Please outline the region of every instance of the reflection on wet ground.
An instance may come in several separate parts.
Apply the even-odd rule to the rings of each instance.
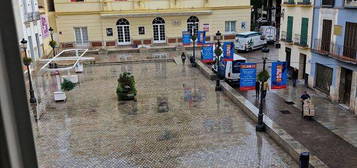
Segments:
[[[73,90],[66,93],[68,98],[66,103],[51,103],[39,123],[35,133],[37,151],[40,167],[68,168],[81,167],[161,167],[165,168],[178,167],[240,167],[244,168],[263,167],[298,167],[295,161],[265,134],[255,132],[255,124],[232,102],[222,94],[214,91],[214,83],[208,80],[196,69],[186,66],[163,62],[164,63],[156,63],[133,64],[102,66],[85,66],[85,72],[80,75],[81,83]],[[115,90],[118,75],[126,70],[133,73],[135,77],[138,91],[137,102],[118,102],[116,97]],[[162,108],[166,112],[157,112]]]

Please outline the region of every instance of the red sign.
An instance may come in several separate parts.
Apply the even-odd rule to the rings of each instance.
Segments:
[[[203,31],[208,32],[209,32],[210,26],[209,24],[203,24]]]

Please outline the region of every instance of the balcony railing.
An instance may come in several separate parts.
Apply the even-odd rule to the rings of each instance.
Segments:
[[[295,4],[295,1],[293,0],[284,0],[284,2],[282,3],[287,4]]]
[[[357,0],[345,0],[345,2],[344,6],[347,8],[357,8]]]
[[[357,49],[353,47],[350,47],[337,44],[333,43],[328,43],[319,39],[314,39],[312,49],[312,51],[319,54],[328,56],[334,58],[338,60],[355,64],[357,64]]]
[[[286,41],[287,32],[285,31],[281,31],[280,38],[281,41]]]
[[[40,13],[38,12],[33,12],[29,13],[25,13],[25,17],[24,20],[25,22],[29,22],[36,21],[40,19]]]
[[[306,5],[311,5],[311,1],[309,0],[297,0],[297,4]]]
[[[307,40],[308,39],[302,39],[301,35],[299,34],[295,34],[294,36],[294,40],[293,41],[295,45],[298,45],[302,47],[308,47]]]

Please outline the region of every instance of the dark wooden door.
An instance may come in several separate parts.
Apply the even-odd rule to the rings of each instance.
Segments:
[[[327,94],[329,94],[330,90],[330,85],[331,87],[332,81],[333,69],[318,63],[316,65],[316,88]]]
[[[345,32],[344,45],[343,52],[344,56],[346,56],[352,58],[357,58],[356,53],[357,55],[357,23],[355,23],[347,22],[346,25]]]
[[[352,70],[347,69],[343,68],[341,68],[340,84],[339,91],[340,103],[342,103],[348,105],[350,104],[351,89],[352,83]]]
[[[329,52],[330,50],[331,37],[332,27],[332,20],[323,20],[323,28],[322,32],[321,47],[322,50],[325,51]]]

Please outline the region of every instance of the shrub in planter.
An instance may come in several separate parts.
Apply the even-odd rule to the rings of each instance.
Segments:
[[[72,90],[75,86],[75,84],[70,81],[66,79],[64,79],[64,80],[61,84],[61,89],[64,91],[68,91]]]
[[[32,60],[31,58],[27,57],[23,57],[23,64],[27,66],[29,66],[31,64]]]
[[[119,101],[120,100],[134,100],[137,92],[135,86],[135,82],[134,77],[131,73],[127,72],[123,72],[125,73],[120,74],[120,76],[118,80],[118,84],[117,86],[116,93]]]
[[[266,71],[262,71],[258,74],[257,78],[260,82],[264,82],[268,80],[270,77],[270,76],[268,72],[269,71],[264,70]]]
[[[55,48],[57,46],[57,42],[53,40],[52,39],[49,43],[49,45],[53,48]]]

